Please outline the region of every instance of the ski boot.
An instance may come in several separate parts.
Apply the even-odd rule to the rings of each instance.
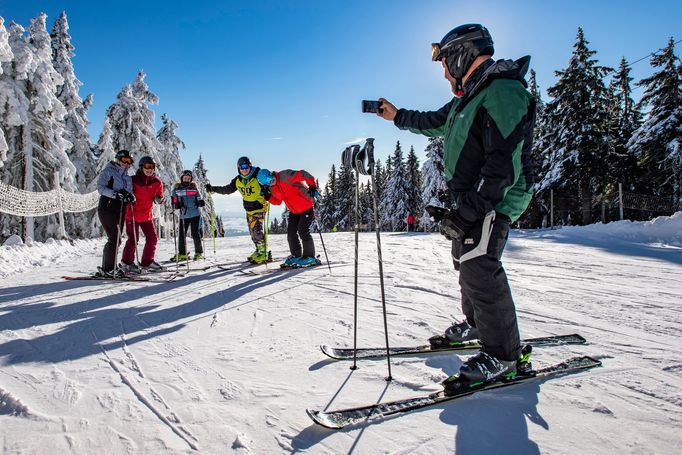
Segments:
[[[532,346],[528,344],[522,347],[520,358],[517,362],[517,375],[521,376],[522,375],[526,376],[531,374],[533,368],[530,359],[532,352]]]
[[[320,262],[317,258],[310,256],[305,256],[300,258],[296,258],[294,261],[293,267],[299,268],[312,267],[321,264],[321,260]]]
[[[123,263],[119,264],[119,269],[123,271],[126,274],[133,274],[138,275],[142,273],[142,272],[141,268],[137,265],[133,263],[131,264],[126,263]]]
[[[458,373],[449,377],[442,383],[445,395],[457,395],[467,390],[481,387],[487,384],[501,380],[514,378],[517,373],[517,360],[507,361],[498,359],[483,351],[479,351],[479,353],[467,359],[460,369]]]
[[[271,252],[266,252],[266,245],[263,243],[257,245],[256,252],[248,258],[249,262],[254,264],[258,264],[267,262],[272,261]]]
[[[92,276],[99,278],[120,279],[125,279],[128,275],[119,268],[115,268],[114,270],[108,271],[103,270],[102,267],[97,266],[97,271]]]
[[[247,257],[247,261],[253,263],[254,263],[255,258],[257,258],[261,254],[258,248],[252,253],[252,254]]]
[[[468,321],[464,320],[463,322],[457,323],[445,330],[444,335],[438,335],[428,338],[432,348],[440,348],[450,346],[456,346],[461,344],[466,341],[475,340],[479,339],[479,333],[478,329],[470,325]]]
[[[195,261],[199,260],[204,259],[203,253],[195,253],[193,257],[194,262]]]
[[[291,268],[295,266],[296,260],[299,258],[290,254],[280,266],[282,268]]]
[[[142,269],[148,272],[152,273],[156,273],[165,271],[166,269],[155,261],[152,261],[151,263],[146,266],[143,266]]]
[[[189,259],[189,255],[187,254],[183,254],[178,253],[178,254],[173,256],[168,260],[171,262],[177,262],[186,261]]]

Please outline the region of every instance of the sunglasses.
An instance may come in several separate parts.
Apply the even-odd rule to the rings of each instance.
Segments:
[[[121,157],[120,159],[121,163],[130,165],[133,164],[133,159],[128,157]]]
[[[240,169],[246,170],[251,168],[252,167],[248,164],[240,164],[239,166],[239,170]]]
[[[154,170],[156,166],[154,165],[156,164],[143,164],[142,167],[143,169]]]

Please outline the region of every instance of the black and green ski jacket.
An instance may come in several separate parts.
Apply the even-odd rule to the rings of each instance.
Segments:
[[[431,137],[444,136],[444,150],[445,176],[456,209],[461,217],[471,222],[482,219],[492,210],[508,216],[512,222],[516,221],[526,209],[531,199],[533,190],[533,168],[531,156],[532,136],[536,105],[523,77],[528,68],[529,56],[516,61],[508,60],[486,61],[471,74],[464,87],[464,95],[460,98],[455,98],[437,111],[424,112],[402,109],[397,112],[394,122],[397,127]]]

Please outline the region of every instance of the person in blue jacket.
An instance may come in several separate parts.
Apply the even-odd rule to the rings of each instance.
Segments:
[[[172,192],[172,200],[174,208],[179,211],[179,218],[178,251],[177,255],[171,258],[172,261],[181,261],[190,259],[186,249],[186,232],[190,227],[195,249],[194,260],[203,259],[203,251],[200,228],[201,220],[200,208],[205,206],[205,202],[202,197],[196,185],[193,181],[193,173],[189,170],[184,170],[181,175],[181,182],[176,184]]]
[[[135,198],[133,194],[132,180],[127,171],[133,163],[133,156],[128,150],[121,150],[116,153],[115,160],[108,162],[98,177],[97,182],[97,190],[100,194],[98,209],[98,216],[108,239],[103,248],[102,266],[98,268],[97,275],[114,277],[118,251],[121,240],[121,234],[124,221],[123,213],[126,205],[135,203]]]

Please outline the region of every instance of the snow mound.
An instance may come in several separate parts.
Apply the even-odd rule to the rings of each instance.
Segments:
[[[12,246],[23,245],[24,243],[20,236],[15,234],[13,234],[4,242],[3,246]]]
[[[59,240],[43,243],[33,241],[30,245],[21,243],[21,238],[12,240],[16,236],[12,236],[0,248],[0,278],[5,278],[13,274],[23,272],[35,268],[70,260],[72,261],[79,256],[95,254],[101,254],[101,239],[69,241]]]
[[[549,231],[554,236],[569,238],[615,239],[625,240],[633,243],[666,245],[676,247],[682,247],[682,212],[677,212],[670,216],[661,216],[649,221],[617,221],[604,224],[600,223],[584,226],[565,226],[560,229],[544,229],[536,231],[521,231],[527,235],[531,235],[535,232],[539,232],[541,236],[545,236]]]

